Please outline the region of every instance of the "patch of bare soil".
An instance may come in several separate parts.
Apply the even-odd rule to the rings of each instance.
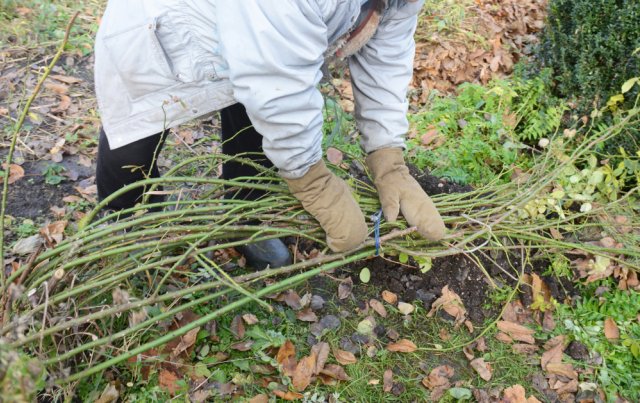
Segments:
[[[357,284],[361,268],[368,267],[371,272],[370,284],[382,290],[388,290],[396,294],[404,301],[420,301],[426,309],[430,309],[433,302],[442,295],[442,289],[445,285],[460,296],[468,313],[469,319],[477,324],[496,317],[501,306],[491,300],[491,294],[495,291],[491,283],[495,283],[498,288],[515,285],[515,281],[506,272],[516,279],[521,271],[538,274],[547,285],[552,296],[557,300],[562,301],[574,291],[571,281],[561,283],[554,277],[542,275],[547,269],[549,262],[542,258],[535,259],[522,270],[520,256],[508,256],[502,252],[492,255],[474,252],[434,259],[430,270],[422,274],[418,264],[411,257],[406,265],[387,257],[380,257],[364,262],[359,262],[343,270],[338,274],[351,276],[353,281]],[[468,186],[463,186],[434,176],[410,166],[410,171],[426,192],[431,195],[467,192],[473,189]],[[531,303],[529,295],[525,292],[521,296],[526,307]],[[354,287],[354,293],[358,299],[359,287]]]
[[[93,174],[93,168],[78,164],[77,159],[71,156],[59,164],[65,169],[59,173],[65,178],[58,184],[49,184],[46,177],[43,173],[50,161],[26,161],[21,165],[25,172],[25,176],[8,187],[7,214],[17,218],[26,218],[36,221],[40,221],[52,216],[51,207],[61,207],[65,205],[64,198],[70,195],[81,195],[74,187],[81,187],[83,179],[90,178]]]

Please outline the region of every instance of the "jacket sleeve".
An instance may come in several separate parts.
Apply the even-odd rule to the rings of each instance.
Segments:
[[[363,148],[368,153],[384,148],[395,147],[404,147],[404,138],[409,126],[406,116],[408,105],[406,97],[408,86],[412,77],[415,48],[414,35],[417,23],[417,18],[424,1],[408,2],[404,0],[398,0],[385,14],[376,32],[369,42],[357,53],[349,58],[349,63],[356,107],[355,114]]]
[[[327,29],[312,0],[233,0],[218,7],[218,29],[223,46],[221,51],[229,66],[229,76],[236,100],[244,105],[255,128],[263,137],[263,148],[266,155],[286,178],[296,178],[305,174],[309,167],[322,158],[322,114],[323,100],[317,86],[322,76],[321,69],[324,53],[327,48]]]

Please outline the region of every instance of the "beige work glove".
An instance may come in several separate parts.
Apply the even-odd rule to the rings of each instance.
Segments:
[[[374,182],[378,192],[384,215],[387,221],[394,222],[397,218],[400,211],[410,225],[417,227],[419,233],[428,240],[435,241],[442,239],[445,234],[445,225],[433,202],[413,177],[410,176],[409,171],[404,161],[402,150],[398,148],[379,149],[371,153],[366,160],[367,165],[373,174]]]
[[[367,227],[364,216],[346,183],[330,172],[322,160],[310,168],[308,172],[302,177],[297,179],[285,179],[291,192],[302,204],[306,211],[310,213],[320,224],[326,234],[326,241],[331,250],[338,252],[350,250],[363,243],[367,236]]]

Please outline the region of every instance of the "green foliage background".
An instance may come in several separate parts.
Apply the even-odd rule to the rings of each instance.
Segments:
[[[577,114],[588,115],[593,109],[603,107],[611,96],[618,94],[622,85],[626,80],[640,75],[640,2],[635,0],[550,0],[548,18],[538,55],[543,67],[551,68],[556,82],[555,91],[558,96],[575,100]],[[621,146],[630,154],[634,154],[638,151],[640,142],[640,127],[629,127],[622,135],[604,145],[604,151],[609,154],[617,154]],[[625,96],[625,108],[631,108],[638,94],[638,86],[633,91]],[[606,123],[611,123],[608,116],[603,116]]]
[[[553,70],[557,83],[557,91],[561,96],[581,98],[581,108],[593,109],[592,100],[598,101],[600,107],[611,96],[618,93],[622,84],[628,79],[638,75],[640,68],[640,3],[636,0],[617,1],[605,0],[551,0],[549,7],[548,22],[544,32],[540,54],[542,62]],[[627,99],[636,99],[633,95]]]

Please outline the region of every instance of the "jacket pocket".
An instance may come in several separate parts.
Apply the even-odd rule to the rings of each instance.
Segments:
[[[111,60],[119,74],[132,100],[138,99],[144,96],[173,86],[182,82],[174,73],[169,59],[158,37],[159,17],[155,17],[143,25],[105,36],[103,42]]]

